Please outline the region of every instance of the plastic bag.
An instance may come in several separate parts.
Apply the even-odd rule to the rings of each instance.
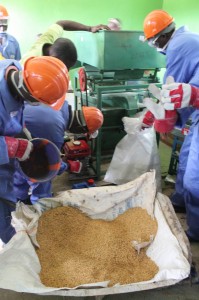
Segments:
[[[156,139],[156,135],[155,131],[153,127],[149,128],[141,129],[142,123],[142,118],[131,118],[125,117],[121,120],[123,121],[125,130],[127,133],[120,141],[116,146],[111,162],[107,171],[104,178],[104,181],[116,184],[121,184],[126,183],[137,178],[141,175],[153,169],[156,170],[156,178],[157,190],[161,192],[161,179],[160,160],[157,145]]]

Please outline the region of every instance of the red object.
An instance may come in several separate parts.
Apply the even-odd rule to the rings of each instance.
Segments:
[[[168,133],[172,131],[173,130],[177,120],[177,114],[176,110],[166,110],[165,113],[165,118],[163,119],[155,119],[154,126],[155,130],[160,133]]]
[[[66,158],[72,160],[86,157],[90,155],[91,154],[91,150],[89,146],[85,140],[78,140],[76,141],[70,141],[65,143],[64,146],[64,151]],[[79,144],[77,143],[78,141],[79,143]]]
[[[143,123],[143,127],[151,127],[153,125],[155,118],[151,111],[148,110],[145,114],[142,122]]]
[[[93,185],[94,183],[94,179],[90,178],[92,179],[88,179],[87,181],[89,185]]]
[[[13,137],[10,137],[6,136],[5,139],[7,145],[8,153],[9,158],[15,158],[22,159],[23,157],[26,153],[27,150],[28,152],[27,157],[28,159],[28,154],[30,153],[31,149],[32,148],[28,149],[29,141],[25,139],[17,139]]]
[[[72,173],[80,173],[82,168],[82,163],[78,160],[74,161],[76,160],[67,160],[68,165],[69,164],[71,174]]]
[[[84,68],[80,68],[78,74],[79,72],[79,81],[80,89],[83,93],[84,90],[85,92],[87,88],[87,80],[86,73]]]
[[[189,131],[189,128],[182,128],[182,129],[181,131],[183,135],[187,135]]]

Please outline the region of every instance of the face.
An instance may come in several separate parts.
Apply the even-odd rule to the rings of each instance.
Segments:
[[[157,36],[148,40],[149,47],[150,46],[156,48],[158,48],[163,49],[168,42],[169,41],[169,37],[165,34],[161,34],[163,35]]]
[[[8,20],[6,19],[0,19],[0,32],[6,32],[8,27]]]

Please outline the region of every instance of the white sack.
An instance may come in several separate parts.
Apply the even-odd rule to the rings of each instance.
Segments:
[[[62,193],[58,196],[53,198],[41,199],[35,206],[27,206],[22,203],[18,204],[17,211],[13,213],[13,217],[12,222],[18,232],[16,234],[0,253],[0,288],[13,290],[19,292],[23,292],[41,294],[75,296],[86,296],[110,294],[150,289],[173,284],[187,277],[190,271],[190,265],[188,261],[188,248],[184,239],[184,234],[178,241],[176,232],[183,231],[174,213],[173,209],[169,207],[169,199],[160,193],[156,198],[155,172],[149,172],[144,174],[137,179],[121,186],[98,187],[90,189],[70,190]],[[130,208],[139,206],[146,209],[151,216],[155,216],[158,222],[158,231],[154,240],[147,250],[147,254],[159,266],[159,271],[152,280],[120,286],[107,287],[107,282],[93,284],[86,288],[86,285],[78,289],[61,289],[46,287],[41,283],[39,276],[40,268],[40,264],[33,245],[36,241],[35,237],[38,219],[44,210],[50,209],[63,205],[70,205],[78,208],[85,212],[93,218],[100,218],[108,220],[113,219]],[[168,215],[168,222],[164,214]],[[177,223],[179,228],[175,229]]]
[[[158,191],[161,191],[161,177],[160,160],[157,145],[156,139],[156,135],[155,131],[153,127],[141,130],[142,118],[131,118],[125,117],[121,120],[123,120],[124,126],[127,133],[119,142],[116,146],[112,159],[104,178],[104,181],[111,183],[118,184],[123,184],[133,180],[137,178],[141,175],[153,169],[156,170],[156,177],[157,187]]]

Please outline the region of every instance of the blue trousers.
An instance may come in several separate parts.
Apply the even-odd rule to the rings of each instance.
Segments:
[[[195,121],[192,125],[188,134],[185,139],[180,151],[179,164],[176,185],[176,189],[174,193],[171,198],[173,204],[187,207],[186,208],[186,213],[188,229],[187,233],[190,237],[199,241],[199,121]]]
[[[5,243],[9,242],[9,241],[13,236],[15,233],[15,229],[12,227],[11,222],[11,212],[15,210],[15,205],[13,202],[6,200],[0,198],[0,239]]]

